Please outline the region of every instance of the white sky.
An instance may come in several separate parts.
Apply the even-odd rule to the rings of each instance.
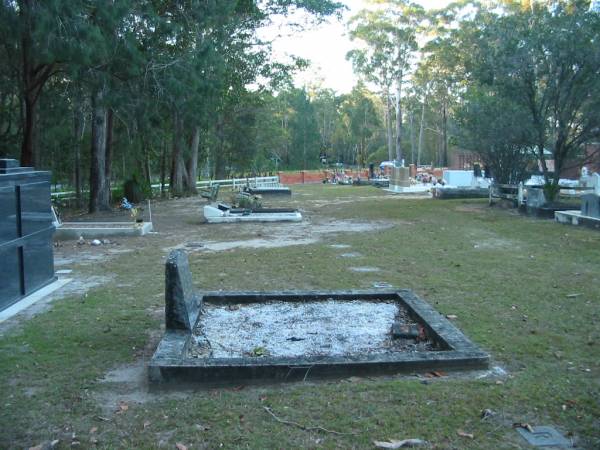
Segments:
[[[294,79],[295,85],[299,87],[316,83],[326,88],[330,88],[340,93],[349,93],[358,80],[353,73],[351,63],[345,59],[346,53],[354,47],[346,33],[345,23],[348,19],[366,6],[366,2],[362,0],[340,0],[349,7],[349,11],[345,12],[341,21],[333,18],[319,25],[312,26],[303,32],[295,31],[288,25],[288,21],[277,23],[263,30],[262,36],[270,38],[281,35],[273,40],[273,51],[274,59],[278,61],[286,61],[288,55],[294,55],[307,59],[312,62],[311,67],[302,73],[297,74]],[[442,8],[448,4],[451,0],[415,0],[427,9]]]

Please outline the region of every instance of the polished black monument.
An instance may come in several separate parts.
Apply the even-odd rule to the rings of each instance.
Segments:
[[[50,171],[37,171],[29,167],[19,167],[18,161],[11,159],[0,159],[0,312],[21,299],[55,280],[53,260],[53,244],[52,239],[55,228],[52,223],[50,185]]]

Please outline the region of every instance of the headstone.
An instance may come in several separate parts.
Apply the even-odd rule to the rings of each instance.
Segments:
[[[54,275],[52,238],[55,228],[52,221],[50,190],[50,172],[35,170],[29,167],[21,167],[15,159],[0,159],[0,310],[5,309],[22,298],[47,285],[56,279]]]
[[[443,170],[443,178],[446,184],[451,186],[462,187],[471,187],[474,183],[474,175],[473,171],[465,170]]]
[[[174,250],[169,255],[166,264],[165,303],[166,328],[170,329],[192,331],[201,306],[201,300],[199,295],[195,292],[192,281],[187,254],[182,250]]]
[[[527,207],[539,208],[545,205],[546,201],[543,189],[537,188],[528,187],[527,192]]]
[[[587,216],[596,218],[600,218],[600,195],[592,194],[584,194],[582,197],[581,213],[583,216]]]
[[[409,168],[407,167],[394,167],[392,173],[390,180],[390,185],[393,185],[403,187],[410,187],[410,183]]]

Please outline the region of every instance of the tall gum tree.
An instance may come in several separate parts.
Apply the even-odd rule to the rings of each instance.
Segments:
[[[350,34],[352,38],[362,41],[363,46],[349,52],[348,58],[352,60],[356,71],[364,76],[366,80],[377,83],[388,98],[391,90],[395,90],[395,159],[399,162],[404,159],[404,153],[402,147],[402,123],[403,119],[402,98],[403,85],[412,66],[414,53],[418,49],[417,36],[420,24],[424,16],[424,9],[418,5],[407,0],[379,0],[372,1],[373,9],[366,9],[350,20]],[[391,129],[387,128],[388,143]]]

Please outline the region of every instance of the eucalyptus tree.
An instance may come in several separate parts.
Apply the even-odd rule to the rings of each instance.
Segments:
[[[375,8],[363,10],[350,21],[350,37],[361,41],[363,46],[350,52],[348,56],[353,62],[356,71],[365,76],[366,80],[377,83],[381,88],[387,103],[392,84],[395,84],[395,156],[397,161],[401,161],[404,156],[402,148],[402,122],[403,118],[402,101],[402,89],[413,62],[414,54],[418,47],[417,39],[419,27],[422,21],[424,12],[423,8],[418,5],[407,0],[377,0],[371,2]],[[388,120],[387,133],[389,146],[391,132],[390,107],[386,108]]]
[[[290,143],[290,166],[305,170],[309,168],[316,167],[320,150],[320,137],[318,121],[315,108],[311,101],[305,88],[299,89],[293,88],[290,93],[289,98],[289,104],[293,112],[290,117],[289,121]]]
[[[363,167],[366,163],[370,154],[379,147],[381,135],[377,132],[380,128],[381,124],[377,107],[377,97],[365,88],[365,86],[359,83],[349,94],[342,96],[341,100],[340,111],[345,129],[347,150],[346,155],[345,162],[358,164]]]
[[[502,9],[481,9],[469,20],[463,21],[454,36],[455,40],[454,48],[460,55],[466,85],[480,87],[508,100],[526,112],[533,132],[533,141],[547,185],[547,194],[551,198],[556,194],[561,173],[567,161],[577,156],[582,144],[598,137],[600,128],[600,98],[592,94],[600,89],[600,25],[599,15],[589,11],[582,1],[563,1],[548,3],[531,3],[528,8],[505,4]],[[554,165],[553,177],[546,161],[545,149],[551,150]]]
[[[535,152],[533,144],[535,136],[530,117],[527,110],[513,100],[504,96],[498,96],[493,90],[474,86],[466,91],[462,99],[462,106],[457,112],[456,119],[459,125],[458,139],[463,148],[470,150],[479,155],[486,167],[486,172],[494,177],[495,181],[501,184],[515,184],[526,179],[529,173],[531,163],[535,158]]]

